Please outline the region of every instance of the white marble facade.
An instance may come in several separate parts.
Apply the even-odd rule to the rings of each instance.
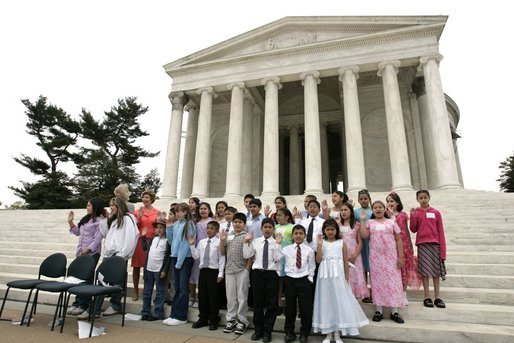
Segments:
[[[434,189],[463,188],[456,143],[459,108],[443,91],[439,67],[441,59],[438,42],[447,20],[446,16],[367,17],[286,17],[165,65],[165,70],[172,79],[171,116],[162,198],[190,197],[232,197],[251,193],[266,196],[282,194],[329,193],[342,181],[346,191],[367,188],[372,191],[381,191],[425,188]],[[182,185],[177,185],[182,117],[187,110],[189,116],[184,151]]]

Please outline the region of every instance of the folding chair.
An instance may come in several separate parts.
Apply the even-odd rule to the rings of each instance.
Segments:
[[[79,256],[69,265],[67,276],[76,278],[91,283],[93,282],[95,268],[96,266],[96,262],[93,256],[86,255],[84,256]],[[36,298],[40,290],[43,291],[55,293],[59,293],[59,296],[54,315],[51,330],[52,331],[54,330],[57,314],[61,317],[62,312],[66,312],[66,308],[64,306],[67,291],[71,288],[80,285],[66,282],[52,282],[50,283],[44,283],[36,286]],[[60,332],[62,333],[64,323],[61,323],[61,328]],[[32,316],[32,310],[29,319],[30,323]]]
[[[55,278],[64,277],[66,274],[66,269],[67,259],[65,255],[61,253],[54,253],[46,258],[40,265],[38,277],[37,279],[26,279],[14,280],[7,283],[7,288],[0,311],[0,317],[1,317],[10,288],[30,290],[25,306],[20,325],[23,325],[30,300],[34,289],[39,285],[45,283],[56,282],[51,280],[42,280],[41,277]],[[35,313],[37,305],[37,291],[34,300],[34,304],[31,310]],[[26,324],[30,326],[30,319]]]
[[[94,325],[97,302],[97,298],[100,296],[111,296],[115,294],[120,293],[123,299],[121,311],[122,319],[122,328],[124,325],[125,317],[127,278],[127,263],[124,258],[117,256],[105,258],[98,268],[96,274],[96,285],[82,285],[73,287],[68,290],[68,296],[65,305],[66,309],[68,306],[70,295],[73,294],[82,297],[91,297],[93,298],[89,306],[89,319],[91,322],[91,327],[89,337],[91,337]],[[63,320],[63,325],[66,317],[66,311],[64,311]]]

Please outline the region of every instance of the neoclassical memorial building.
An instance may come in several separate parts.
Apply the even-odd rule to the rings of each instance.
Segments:
[[[251,193],[264,196],[330,193],[342,182],[345,191],[355,191],[364,188],[374,191],[463,188],[456,142],[459,113],[457,105],[444,93],[439,68],[441,58],[438,43],[447,20],[447,16],[334,16],[330,17],[286,17],[235,37],[165,65],[165,71],[172,79],[170,98],[172,106],[162,198],[213,197],[230,197]],[[181,161],[181,140],[184,112],[187,112],[187,129]],[[179,185],[179,165],[183,172]]]

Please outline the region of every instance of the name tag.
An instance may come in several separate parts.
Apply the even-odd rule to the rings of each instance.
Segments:
[[[249,220],[246,222],[246,226],[248,227],[252,227],[253,223],[253,221]]]
[[[350,228],[348,227],[341,227],[341,230],[340,231],[344,233],[345,233],[349,232]]]
[[[233,240],[235,236],[233,235],[229,235],[227,238],[228,242],[229,241]]]
[[[381,224],[377,224],[379,225],[376,225],[375,230],[380,231],[386,230],[385,229],[385,225]]]
[[[435,213],[433,213],[427,212],[426,214],[426,218],[430,219],[434,219],[436,218]]]

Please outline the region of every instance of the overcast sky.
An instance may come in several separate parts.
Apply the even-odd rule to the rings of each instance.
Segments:
[[[458,142],[465,188],[498,191],[498,164],[514,152],[514,115],[511,104],[513,95],[512,13],[504,1],[471,2],[457,1],[322,1],[276,1],[230,1],[226,0],[210,1],[40,1],[3,1],[0,5],[0,108],[3,125],[0,140],[1,158],[0,199],[5,205],[18,200],[7,187],[19,184],[18,180],[35,180],[27,170],[14,162],[12,157],[21,154],[36,155],[35,140],[25,133],[26,116],[20,100],[27,98],[34,102],[41,94],[76,118],[84,107],[99,117],[122,97],[135,96],[149,108],[142,125],[151,135],[139,141],[148,150],[162,152],[159,157],[141,163],[138,172],[145,175],[154,166],[163,174],[171,106],[168,99],[172,84],[162,65],[286,16],[347,15],[450,15],[440,41],[440,52],[445,56],[440,66],[444,91],[459,105],[461,116],[458,131],[462,137]]]

